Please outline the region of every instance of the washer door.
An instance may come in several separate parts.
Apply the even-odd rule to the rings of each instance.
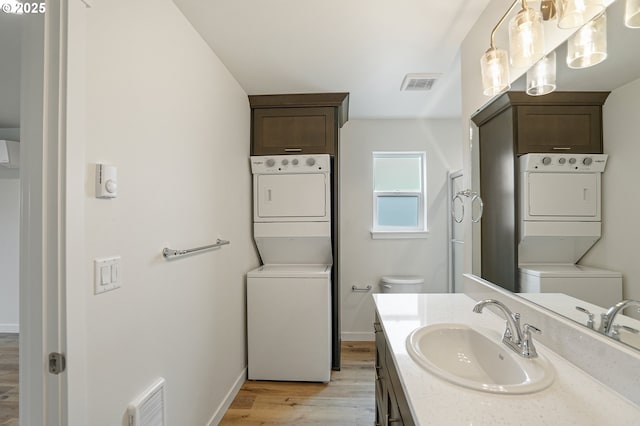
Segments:
[[[254,184],[254,212],[256,221],[317,221],[330,219],[329,182],[328,175],[324,173],[312,174],[257,175]]]

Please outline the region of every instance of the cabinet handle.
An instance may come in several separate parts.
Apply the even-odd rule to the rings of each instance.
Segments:
[[[554,147],[551,149],[556,150],[571,150],[571,147]]]
[[[302,149],[300,148],[285,148],[284,151],[287,152],[302,152]]]

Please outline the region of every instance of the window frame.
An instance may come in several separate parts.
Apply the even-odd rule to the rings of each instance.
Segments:
[[[374,151],[372,154],[372,189],[373,225],[371,231],[372,239],[383,238],[387,239],[392,238],[426,238],[427,231],[427,219],[426,215],[427,205],[426,166],[426,152],[422,151]],[[375,167],[375,160],[381,158],[418,158],[420,161],[420,191],[375,191],[375,185],[376,172]],[[417,226],[413,227],[397,226],[380,226],[378,222],[378,202],[380,197],[399,197],[401,196],[417,196],[418,200],[418,221]]]

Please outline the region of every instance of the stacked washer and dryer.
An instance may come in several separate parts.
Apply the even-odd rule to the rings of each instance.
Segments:
[[[327,382],[331,379],[331,270],[332,264],[330,155],[276,155],[250,157],[253,177],[253,203],[254,237],[263,265],[247,274],[248,379],[253,380],[298,381]]]
[[[622,299],[622,278],[621,273],[576,264],[582,257],[601,237],[601,176],[605,169],[607,154],[527,154],[520,157],[520,234],[518,251],[520,291],[524,293],[563,293],[603,307],[611,306]]]

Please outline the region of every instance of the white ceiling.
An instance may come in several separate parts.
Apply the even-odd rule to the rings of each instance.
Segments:
[[[489,0],[393,0],[173,0],[249,95],[262,94],[329,92],[350,92],[350,118],[372,118],[455,117],[461,114],[459,46]],[[406,73],[441,73],[442,77],[429,92],[400,92],[400,87]]]

